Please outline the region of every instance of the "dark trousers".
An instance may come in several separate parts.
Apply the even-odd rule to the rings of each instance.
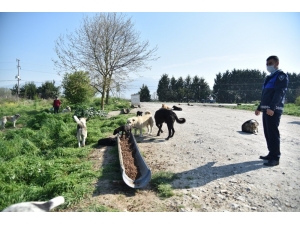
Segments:
[[[263,117],[262,115],[263,123],[264,133],[267,144],[268,149],[269,151],[269,155],[272,159],[279,160],[280,156],[280,136],[279,129],[278,129],[280,121],[281,115],[281,113],[275,112],[273,116],[270,116],[265,113],[267,112],[263,112]]]
[[[54,107],[54,113],[58,113],[59,107]]]

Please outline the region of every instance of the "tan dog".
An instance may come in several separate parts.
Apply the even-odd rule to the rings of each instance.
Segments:
[[[85,146],[85,142],[87,137],[87,125],[86,127],[87,118],[82,118],[78,119],[77,116],[73,115],[75,116],[73,116],[75,120],[78,125],[77,126],[77,133],[78,147],[81,147],[80,142],[81,141],[82,141],[82,145],[83,147]]]
[[[66,108],[62,110],[62,113],[71,112],[71,109],[68,105]]]
[[[13,126],[15,129],[15,124],[18,119],[20,116],[19,114],[15,114],[14,116],[3,116],[1,121],[0,122],[2,125],[3,130],[5,127],[5,123],[6,125],[7,121],[13,122]]]
[[[147,112],[146,110],[145,115],[141,116],[137,116],[129,118],[128,117],[127,124],[129,125],[133,128],[135,129],[135,136],[137,133],[138,128],[140,131],[140,137],[142,137],[142,131],[143,127],[147,127],[148,131],[148,134],[152,134],[152,129],[154,125],[154,120],[152,115],[148,110]]]
[[[162,104],[162,108],[168,109],[171,110],[173,109],[168,106],[164,104]]]

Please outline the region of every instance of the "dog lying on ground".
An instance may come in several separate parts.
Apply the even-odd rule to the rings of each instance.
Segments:
[[[64,203],[65,201],[64,197],[62,196],[58,196],[46,202],[27,202],[17,203],[10,206],[1,211],[3,212],[48,212],[54,208]]]
[[[156,111],[154,116],[156,125],[159,129],[157,135],[158,136],[160,136],[160,132],[164,132],[161,129],[162,126],[164,122],[167,124],[168,129],[169,133],[167,138],[165,139],[167,140],[173,136],[175,132],[174,127],[174,123],[176,119],[176,122],[182,124],[186,122],[185,118],[178,118],[176,114],[171,110],[160,108],[162,109],[160,109]]]
[[[121,126],[114,130],[113,135],[115,135],[119,133],[120,132],[122,132],[121,137],[122,139],[124,132],[128,138],[130,133],[131,133],[131,129],[130,125],[126,124],[122,126]]]
[[[174,105],[172,109],[176,111],[182,111],[182,108],[180,107],[178,107]]]
[[[130,111],[130,109],[125,108],[127,109],[123,108],[121,112],[123,113],[121,114],[128,114]]]
[[[162,104],[162,108],[170,110],[173,109],[168,106],[164,104]]]
[[[107,138],[103,138],[98,140],[98,145],[110,146],[114,146],[118,143],[117,142],[116,138],[112,138],[111,137]]]
[[[86,123],[88,119],[83,117],[79,119],[75,115],[73,116],[77,124],[77,135],[78,147],[81,147],[80,140],[82,143],[83,148],[85,146],[85,142],[87,137],[87,128]]]
[[[142,116],[143,112],[141,111],[137,111],[137,116]]]
[[[138,128],[140,131],[140,138],[142,135],[142,131],[143,127],[147,127],[148,131],[148,134],[152,134],[153,124],[154,126],[154,120],[152,114],[148,111],[146,111],[144,116],[137,116],[129,118],[128,117],[127,124],[130,125],[132,129],[133,127],[135,130],[135,135],[136,135]]]
[[[258,128],[259,124],[256,120],[252,119],[250,120],[249,120],[243,123],[241,129],[242,127],[242,131],[247,133],[251,133],[256,135],[258,132]]]
[[[66,108],[62,110],[62,113],[71,112],[71,109],[68,105]]]
[[[7,121],[13,122],[13,126],[15,129],[15,124],[18,119],[20,116],[20,114],[16,114],[13,116],[3,116],[0,122],[2,125],[3,130],[5,127],[5,123],[6,125]]]

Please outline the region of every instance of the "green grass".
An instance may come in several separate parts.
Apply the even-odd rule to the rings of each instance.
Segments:
[[[87,159],[99,139],[112,135],[114,129],[123,124],[130,115],[120,115],[112,118],[98,117],[91,118],[87,123],[88,131],[88,136],[86,142],[86,146],[78,149],[76,135],[76,124],[72,117],[73,113],[57,114],[48,113],[53,100],[38,100],[33,101],[5,102],[1,100],[0,107],[0,116],[9,115],[13,115],[19,113],[21,116],[16,123],[17,128],[13,128],[11,123],[7,122],[5,130],[0,130],[0,211],[12,204],[27,201],[45,201],[60,195],[64,196],[66,201],[60,208],[67,208],[79,202],[88,196],[91,196],[95,188],[91,184],[102,177],[106,177],[111,179],[121,176],[117,171],[119,168],[119,162],[117,161],[99,170],[95,171],[92,162]],[[129,102],[119,100],[118,104],[111,102],[109,108],[114,109],[120,107],[120,105],[129,107]],[[103,211],[111,211],[101,206],[94,206],[88,210]],[[113,154],[118,154],[117,148],[109,152]],[[72,111],[76,107],[71,105]],[[101,101],[97,98],[94,102]]]
[[[289,103],[287,104],[285,104],[283,114],[284,115],[300,116],[300,106],[294,105],[296,104]],[[257,107],[257,103],[256,105],[247,105],[229,106],[225,106],[226,108],[237,109],[244,110],[255,111]]]
[[[167,198],[172,196],[174,195],[172,185],[170,184],[173,180],[177,178],[177,176],[173,173],[164,171],[160,171],[152,175],[151,183],[154,187],[157,192],[159,197],[163,198]]]

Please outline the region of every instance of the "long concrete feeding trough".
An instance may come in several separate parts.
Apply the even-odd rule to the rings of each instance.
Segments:
[[[144,160],[141,154],[138,146],[134,136],[131,132],[130,134],[130,142],[133,143],[133,147],[134,157],[136,160],[137,166],[139,170],[140,174],[139,178],[135,180],[131,179],[126,173],[126,171],[123,162],[122,150],[120,144],[120,136],[118,133],[117,137],[118,151],[120,164],[123,181],[130,187],[133,188],[142,188],[144,187],[150,182],[151,178],[151,171],[150,169]]]

